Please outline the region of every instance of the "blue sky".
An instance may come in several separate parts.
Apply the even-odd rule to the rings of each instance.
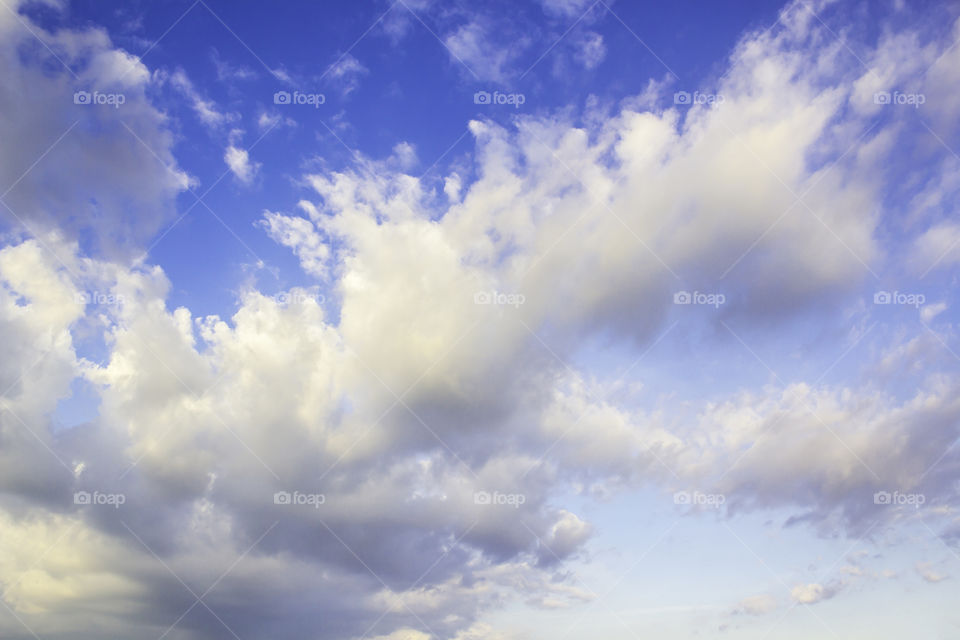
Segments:
[[[347,640],[514,640],[543,637],[950,638],[960,626],[954,603],[960,571],[960,344],[957,339],[960,9],[955,3],[839,0],[659,4],[604,0],[293,2],[271,4],[198,0],[124,3],[0,0],[0,345],[0,547],[0,636],[15,638],[305,638]]]
[[[640,93],[651,79],[677,73],[695,85],[722,71],[718,63],[744,29],[772,24],[780,7],[766,3],[715,5],[701,22],[684,18],[692,6],[650,15],[627,5],[614,16],[597,5],[573,28],[602,35],[606,57],[626,63],[628,74],[613,63],[587,69],[570,59],[576,50],[563,39],[551,49],[556,55],[540,57],[582,16],[548,15],[536,4],[492,3],[481,8],[484,16],[510,15],[516,29],[532,40],[521,50],[512,39],[494,46],[517,53],[510,79],[493,78],[453,58],[431,31],[462,24],[470,15],[439,17],[433,26],[420,24],[407,7],[385,3],[306,4],[281,10],[226,5],[209,9],[191,2],[130,5],[122,10],[95,2],[71,4],[67,11],[48,15],[52,25],[105,27],[118,44],[135,54],[145,50],[155,69],[184,69],[203,96],[237,118],[214,133],[200,121],[182,95],[162,96],[158,101],[176,116],[178,164],[198,181],[193,190],[202,194],[224,174],[221,149],[231,128],[242,128],[247,145],[264,133],[256,124],[260,113],[271,108],[275,91],[284,90],[321,93],[328,99],[320,109],[303,108],[283,116],[295,118],[297,127],[272,132],[257,145],[257,159],[272,168],[260,174],[256,189],[237,188],[228,177],[204,198],[213,211],[230,219],[231,229],[247,244],[221,242],[228,231],[200,205],[150,250],[157,262],[182,270],[182,279],[210,278],[201,292],[180,291],[176,302],[219,313],[233,300],[228,290],[210,300],[211,292],[239,279],[240,262],[289,262],[288,256],[252,227],[264,208],[291,207],[303,193],[293,187],[307,165],[343,168],[357,151],[378,159],[389,155],[399,142],[414,142],[420,160],[412,169],[436,182],[458,160],[462,163],[471,150],[465,124],[477,115],[507,122],[520,113],[489,110],[473,103],[473,93],[480,90],[518,92],[530,95],[521,113],[548,113],[564,109],[582,109],[588,97],[610,103]],[[658,27],[647,34],[650,49],[671,55],[669,68],[638,42],[629,25],[639,25],[654,20]],[[339,81],[331,78],[330,67],[346,60],[362,61],[354,79]],[[196,203],[188,192],[179,197],[178,212]],[[195,269],[190,255],[203,255],[203,270]],[[403,35],[393,35],[380,25],[390,23]],[[159,45],[149,46],[175,23]],[[272,74],[278,70],[291,75],[290,81]],[[269,31],[259,29],[269,19]]]

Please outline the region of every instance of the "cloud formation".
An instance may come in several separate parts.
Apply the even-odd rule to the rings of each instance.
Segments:
[[[0,88],[0,101],[5,105],[0,130],[4,151],[0,159],[0,182],[2,186],[2,219],[9,227],[40,236],[55,229],[76,236],[84,229],[84,240],[93,251],[119,255],[143,243],[173,216],[175,196],[189,186],[189,177],[179,168],[172,153],[173,139],[165,115],[152,104],[149,95],[157,82],[141,61],[112,45],[105,31],[98,29],[48,31],[8,7],[0,14],[0,64],[6,80]]]
[[[698,322],[710,343],[749,347],[740,337],[831,306],[831,323],[850,324],[845,305],[884,260],[884,167],[904,119],[877,130],[872,93],[915,74],[903,50],[949,56],[948,42],[922,42],[923,31],[884,35],[864,70],[797,4],[789,5],[774,31],[750,34],[739,43],[714,91],[723,102],[649,108],[640,97],[614,107],[595,106],[580,122],[565,114],[518,118],[513,127],[475,119],[472,172],[445,176],[442,197],[431,180],[407,174],[417,158],[409,144],[384,161],[363,157],[341,170],[311,170],[302,179],[311,191],[294,212],[266,211],[258,226],[293,253],[313,284],[270,295],[248,285],[228,318],[171,306],[172,284],[160,266],[88,253],[70,233],[39,232],[0,248],[0,359],[4,411],[0,416],[0,545],[19,549],[0,558],[4,636],[27,637],[24,626],[48,637],[215,638],[241,630],[252,638],[496,639],[481,617],[516,598],[542,610],[576,606],[594,598],[564,568],[586,557],[594,526],[563,497],[651,486],[665,496],[695,487],[725,496],[723,516],[785,508],[790,521],[862,536],[877,522],[895,523],[955,501],[960,397],[955,362],[942,367],[930,347],[956,342],[950,328],[929,328],[929,338],[896,336],[863,361],[867,374],[841,381],[783,379],[772,370],[768,384],[707,399],[692,393],[642,406],[620,399],[626,381],[605,378],[580,357],[585,344],[607,340],[638,361],[670,331],[675,314],[700,310],[674,303],[679,290],[723,292],[728,302]],[[94,112],[111,134],[90,139],[128,155],[100,154],[83,181],[57,181],[63,192],[43,193],[44,170],[27,176],[10,193],[11,206],[39,224],[71,228],[59,205],[76,206],[109,170],[126,171],[129,192],[97,202],[110,229],[124,238],[148,238],[187,179],[175,167],[163,118],[144,96],[152,75],[96,33],[61,31],[50,38],[91,48],[99,87],[120,70],[133,69],[124,110]],[[2,61],[15,80],[62,97],[78,86],[66,71],[49,78],[10,44]],[[56,409],[77,381],[95,389],[96,416],[69,430],[55,426]],[[15,109],[0,119],[5,131],[48,131],[74,107],[51,100],[46,114]],[[482,55],[483,32],[471,22],[446,41],[469,62]],[[791,589],[792,600],[806,606],[840,595],[842,583],[804,583]],[[245,150],[231,144],[223,158],[240,182],[251,183],[259,169]],[[735,611],[757,617],[779,606],[773,595],[741,600]],[[182,82],[204,123],[217,127],[226,120]],[[67,147],[50,165],[67,173],[86,164]],[[509,61],[487,55],[481,68],[491,79],[505,72]],[[0,28],[18,43],[28,39],[12,18],[0,19]],[[15,158],[28,158],[39,143],[25,133]],[[86,341],[95,341],[102,358],[77,355]],[[132,225],[123,216],[131,198],[142,215]],[[548,3],[565,16],[579,3]],[[843,344],[853,349],[863,336],[854,331]],[[916,567],[929,583],[941,574]],[[602,39],[588,60],[602,59]],[[920,357],[930,368],[904,366]]]

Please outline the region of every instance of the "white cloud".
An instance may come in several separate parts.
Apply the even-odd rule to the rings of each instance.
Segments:
[[[508,46],[492,46],[494,27],[486,20],[476,16],[475,19],[461,26],[442,39],[451,57],[451,62],[456,65],[465,65],[470,75],[476,74],[477,79],[496,82],[503,82],[509,79],[514,71],[513,63],[519,55],[529,44],[529,38],[519,36]]]
[[[399,168],[404,171],[408,171],[415,167],[418,161],[416,150],[414,146],[407,142],[401,142],[394,146],[393,151],[393,160]]]
[[[593,2],[593,0],[540,0],[540,3],[548,14],[556,14],[568,17],[579,17]]]
[[[922,320],[927,324],[948,308],[947,303],[943,302],[939,302],[922,306],[920,314]]]
[[[769,594],[761,594],[745,598],[738,603],[734,609],[734,614],[743,614],[755,616],[760,616],[775,610],[779,605],[777,599],[773,596]]]
[[[949,267],[960,261],[960,225],[950,222],[943,222],[928,229],[915,240],[911,257],[911,263],[915,272],[922,274],[935,269],[941,269]]]
[[[296,126],[296,122],[291,118],[282,116],[276,112],[269,112],[265,111],[260,113],[257,120],[258,127],[262,131],[268,131],[278,126],[285,126],[292,127]]]
[[[9,7],[0,12],[0,71],[5,79],[0,89],[0,139],[4,140],[0,163],[0,182],[3,186],[3,219],[16,230],[42,236],[53,229],[76,237],[82,220],[95,250],[117,255],[141,243],[174,215],[175,196],[191,182],[172,157],[173,138],[165,115],[149,103],[147,93],[157,85],[147,68],[135,58],[114,47],[104,31],[96,29],[47,31]],[[38,45],[38,37],[51,49]]]
[[[329,249],[325,239],[316,230],[312,222],[302,217],[296,216],[286,216],[279,213],[265,212],[263,223],[269,235],[277,242],[293,249],[300,260],[303,268],[306,272],[320,278],[324,278],[327,274],[326,262],[329,256]]]
[[[594,32],[586,32],[580,40],[577,54],[577,58],[586,69],[590,70],[596,67],[602,62],[606,55],[606,49],[602,35]]]
[[[875,388],[814,387],[800,382],[731,395],[726,401],[703,407],[695,433],[684,438],[656,411],[629,411],[598,400],[574,377],[558,373],[540,393],[538,407],[523,406],[513,386],[497,378],[504,369],[534,379],[552,364],[524,326],[531,328],[564,359],[591,334],[648,344],[670,309],[674,272],[688,283],[726,273],[727,317],[753,322],[817,308],[855,289],[882,256],[876,235],[878,207],[884,187],[875,170],[883,156],[856,154],[857,144],[871,146],[868,121],[846,108],[851,78],[861,77],[860,67],[839,67],[839,46],[807,50],[810,23],[791,12],[785,30],[752,36],[737,47],[730,72],[717,91],[725,97],[720,107],[695,105],[686,110],[644,111],[628,106],[590,131],[556,119],[522,118],[513,132],[489,122],[473,122],[478,178],[436,211],[424,184],[382,162],[363,160],[352,169],[307,176],[319,197],[300,233],[282,236],[315,274],[322,259],[337,277],[342,336],[388,387],[398,389],[427,371],[412,399],[467,394],[500,416],[522,411],[536,412],[541,437],[551,443],[564,436],[552,453],[560,468],[586,469],[612,486],[652,476],[671,484],[670,470],[684,481],[701,484],[719,476],[731,510],[795,505],[808,510],[805,518],[818,523],[838,515],[855,531],[876,511],[870,497],[885,486],[912,489],[951,441],[960,406],[952,398],[958,381],[952,376],[911,381],[913,393],[896,399]],[[524,323],[491,321],[471,302],[475,292],[494,291],[524,294],[525,304],[507,311]],[[930,491],[944,496],[953,461],[944,461],[926,480]],[[897,343],[876,359],[878,379],[911,349]],[[799,193],[804,193],[802,214],[786,216]],[[331,239],[329,255],[317,251],[322,234]],[[441,438],[463,438],[462,433],[440,428]]]
[[[231,144],[226,150],[224,156],[224,161],[228,166],[230,170],[241,183],[248,185],[252,182],[260,168],[261,164],[250,161],[249,154],[247,150],[235,146]]]
[[[235,65],[221,58],[218,51],[214,49],[211,55],[211,58],[216,70],[218,81],[230,83],[237,81],[251,80],[257,78],[257,73],[251,68],[241,65]]]
[[[361,77],[369,72],[355,57],[349,54],[344,54],[324,73],[330,80],[339,87],[341,92],[344,96],[348,95],[354,91],[359,87]]]
[[[221,112],[215,102],[202,96],[182,69],[178,69],[170,77],[170,82],[177,89],[189,100],[194,111],[203,124],[213,129],[217,129],[238,119],[237,114]]]
[[[931,503],[954,499],[957,457],[942,454],[957,437],[960,384],[952,370],[899,372],[910,385],[886,394],[877,379],[907,358],[928,353],[930,342],[901,340],[876,353],[856,383],[789,382],[688,400],[691,410],[615,403],[602,381],[563,364],[598,337],[639,355],[665,325],[677,276],[694,284],[729,269],[730,318],[768,320],[816,309],[856,288],[884,251],[878,245],[876,206],[884,184],[874,170],[883,157],[845,153],[864,131],[868,120],[847,108],[849,71],[838,67],[835,48],[809,47],[811,23],[794,16],[783,31],[753,36],[737,47],[720,106],[648,111],[632,103],[589,127],[556,117],[521,118],[514,129],[473,121],[476,165],[445,180],[445,201],[412,175],[414,147],[399,144],[391,158],[305,176],[316,200],[299,202],[300,215],[264,212],[265,233],[294,252],[309,276],[325,279],[336,308],[320,303],[318,289],[296,288],[271,296],[246,287],[229,319],[167,307],[172,286],[160,268],[82,257],[77,246],[58,238],[25,241],[0,250],[0,321],[4,334],[0,372],[12,409],[37,431],[32,438],[8,411],[0,414],[3,446],[0,546],[23,545],[26,552],[0,557],[1,574],[24,576],[5,600],[39,634],[67,634],[82,628],[124,637],[155,636],[156,620],[174,620],[195,601],[166,567],[191,584],[211,584],[255,541],[260,540],[204,600],[213,611],[228,610],[253,637],[301,638],[307,628],[327,637],[498,637],[477,620],[511,598],[545,610],[570,607],[594,598],[562,569],[583,553],[594,525],[558,502],[574,486],[701,485],[716,477],[731,516],[744,509],[784,509],[818,525],[838,516],[852,531],[869,515],[896,522],[904,511],[875,504],[872,495],[885,487],[923,491]],[[78,376],[96,388],[97,418],[68,432],[54,432],[50,415]],[[123,509],[83,508],[70,500],[74,491],[123,492]],[[102,360],[78,360],[73,346],[86,322],[104,339]],[[808,605],[835,596],[844,584],[797,584],[790,597]],[[239,180],[252,183],[258,169],[245,150],[230,146],[224,158]],[[123,302],[88,309],[76,300],[77,293],[91,285]],[[759,616],[778,605],[769,595],[741,600],[736,611]],[[282,504],[281,492],[323,493],[323,505]],[[183,637],[222,637],[217,619],[185,628]],[[524,297],[514,305],[481,304],[492,291]],[[804,215],[780,217],[795,202],[794,193],[806,193]],[[304,626],[269,626],[277,611]],[[482,34],[466,34],[460,43],[468,52]],[[495,60],[484,71],[500,75],[504,66]],[[336,614],[337,630],[322,624]]]
[[[926,563],[922,562],[917,564],[915,568],[919,576],[925,581],[929,583],[936,583],[949,579],[948,575],[939,572],[933,569],[931,563]]]
[[[374,637],[369,640],[431,640],[432,636],[414,629],[401,629],[403,630],[398,630],[388,635]]]
[[[69,395],[71,382],[79,370],[70,328],[84,313],[82,293],[72,282],[67,268],[79,269],[68,245],[53,235],[42,239],[0,249],[0,331],[4,337],[0,347],[0,385],[3,389],[0,437],[5,444],[0,453],[0,486],[7,492],[29,496],[41,503],[49,504],[52,492],[69,486],[72,471],[67,457],[50,453],[55,445],[49,417],[59,400]],[[58,253],[69,267],[64,268],[52,260],[45,245]]]
[[[791,591],[791,596],[793,600],[801,604],[814,604],[832,598],[837,593],[834,589],[818,583],[812,583],[795,586]]]

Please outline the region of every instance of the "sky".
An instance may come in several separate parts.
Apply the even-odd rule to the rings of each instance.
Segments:
[[[468,640],[696,638],[956,638],[960,632],[960,337],[957,330],[960,240],[960,2],[821,0],[642,3],[623,0],[293,0],[272,3],[218,0],[0,0],[0,637],[13,639],[238,640]]]

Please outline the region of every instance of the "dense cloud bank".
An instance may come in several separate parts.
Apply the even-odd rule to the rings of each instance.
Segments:
[[[948,536],[955,530],[960,392],[950,327],[889,328],[889,339],[845,385],[772,376],[768,384],[715,401],[693,396],[645,407],[617,401],[620,381],[573,363],[590,340],[612,341],[639,358],[671,330],[677,291],[725,291],[725,305],[701,319],[712,341],[739,344],[741,332],[768,329],[815,311],[830,325],[849,323],[849,303],[895,262],[920,272],[953,228],[938,208],[916,203],[891,211],[889,181],[909,147],[916,115],[876,103],[879,91],[924,92],[944,114],[954,113],[960,50],[922,25],[888,30],[856,59],[800,2],[784,9],[778,27],[743,38],[713,90],[721,104],[659,107],[674,88],[665,81],[619,106],[592,104],[575,123],[563,115],[524,116],[510,129],[485,120],[470,123],[476,149],[468,173],[447,175],[443,191],[396,168],[403,162],[360,158],[352,167],[303,176],[313,192],[292,211],[264,212],[262,230],[290,249],[331,296],[322,301],[315,289],[293,289],[281,297],[245,290],[232,317],[204,317],[166,305],[171,286],[161,267],[121,258],[156,233],[188,179],[175,168],[168,125],[147,97],[152,73],[96,31],[44,34],[74,72],[45,70],[52,52],[34,46],[23,18],[0,12],[0,63],[3,67],[0,182],[15,185],[4,198],[20,226],[0,253],[0,547],[18,550],[0,555],[3,637],[100,638],[216,638],[232,630],[249,638],[496,638],[480,616],[518,596],[535,607],[566,607],[592,598],[563,572],[567,563],[583,556],[594,527],[563,504],[563,495],[653,486],[665,496],[695,490],[724,495],[727,517],[755,509],[790,509],[794,522],[861,536],[870,526],[926,515]],[[108,110],[77,112],[71,96],[88,85],[122,87],[129,100],[122,122]],[[56,425],[55,410],[80,385],[89,385],[100,403],[95,418],[69,429]],[[17,182],[23,163],[44,153],[50,133],[72,127],[49,162]],[[875,503],[881,491],[924,495],[921,510]],[[79,224],[90,219],[107,245],[85,254]],[[927,185],[927,204],[951,197],[947,181]],[[104,358],[77,355],[91,336],[103,342]],[[911,219],[897,246],[882,239]],[[798,594],[798,602],[823,598],[815,588]],[[848,336],[851,348],[868,329],[859,325]]]

